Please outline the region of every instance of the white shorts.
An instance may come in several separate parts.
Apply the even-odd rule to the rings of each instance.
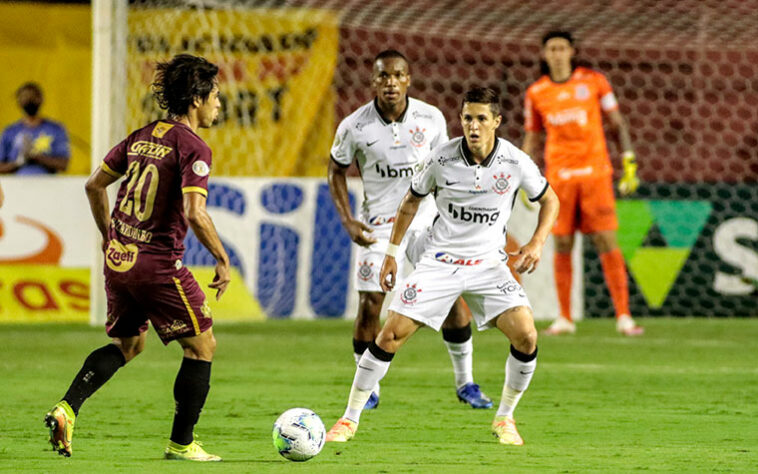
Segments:
[[[379,280],[381,269],[385,256],[391,233],[393,222],[379,224],[375,226],[363,219],[361,220],[373,230],[369,235],[377,241],[369,247],[357,246],[355,265],[355,287],[357,291],[370,292],[384,292],[381,288]],[[401,278],[410,273],[416,260],[409,265],[407,261],[406,250],[409,241],[414,242],[417,236],[426,232],[436,214],[436,208],[432,199],[425,199],[420,207],[399,248],[395,258],[398,269],[397,277]],[[415,252],[423,252],[423,248],[419,248]],[[426,246],[425,240],[421,245]]]
[[[439,331],[456,299],[461,295],[467,304],[480,331],[492,326],[493,319],[508,309],[520,306],[532,308],[523,289],[513,276],[506,263],[484,262],[478,265],[466,266],[440,262],[425,255],[410,275],[402,282],[396,286],[395,295],[389,309]]]

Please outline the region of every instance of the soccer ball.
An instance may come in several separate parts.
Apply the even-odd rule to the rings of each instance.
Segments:
[[[281,455],[287,459],[294,461],[305,461],[317,455],[323,447],[326,435],[326,431],[323,422],[317,414],[307,408],[293,408],[284,412],[274,423],[272,436],[274,446]]]

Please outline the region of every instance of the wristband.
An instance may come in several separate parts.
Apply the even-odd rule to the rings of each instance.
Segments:
[[[387,247],[386,254],[386,255],[394,258],[396,255],[399,247],[400,246],[395,244],[389,243]]]
[[[623,162],[635,162],[636,156],[634,152],[632,151],[624,151],[622,154],[622,158]]]

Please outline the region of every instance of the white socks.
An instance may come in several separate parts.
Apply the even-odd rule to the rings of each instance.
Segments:
[[[507,416],[512,417],[515,409],[523,393],[529,385],[536,367],[536,353],[529,362],[524,362],[518,359],[512,353],[508,355],[505,368],[505,383],[503,389],[501,401],[497,411],[496,416]]]
[[[458,343],[444,341],[449,353],[452,363],[454,371],[456,388],[459,388],[468,383],[473,383],[473,371],[472,367],[473,355],[473,341],[470,337],[466,342]]]
[[[347,408],[343,416],[355,422],[359,422],[360,415],[373,390],[381,379],[385,376],[390,366],[390,362],[382,361],[373,356],[367,349],[358,361],[356,372],[350,393]]]
[[[363,354],[359,354],[354,352],[354,357],[356,365],[357,366]],[[373,388],[372,392],[376,393],[378,397],[380,394],[380,386],[378,382],[374,388]],[[367,348],[364,352],[368,352]]]

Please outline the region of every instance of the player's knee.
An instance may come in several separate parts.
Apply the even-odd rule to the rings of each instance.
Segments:
[[[472,318],[471,314],[467,311],[462,303],[456,302],[451,309],[447,317],[443,323],[442,329],[460,329],[464,328],[470,324]]]
[[[538,334],[535,327],[532,325],[531,327],[525,328],[513,336],[511,343],[517,350],[525,354],[531,354],[536,350],[537,344],[537,338]]]
[[[199,347],[199,359],[211,361],[215,354],[217,343],[214,335],[210,334],[203,342]]]
[[[114,340],[114,344],[120,349],[124,357],[126,364],[132,360],[144,350],[145,344],[145,338],[140,338],[135,341],[130,341]]]
[[[615,231],[601,231],[589,235],[598,253],[601,254],[612,251],[618,247]]]
[[[184,351],[184,356],[188,358],[207,361],[212,361],[216,348],[217,343],[213,333],[207,332],[198,338],[192,338],[191,341],[181,341]]]
[[[388,328],[384,328],[379,334],[376,339],[376,344],[383,350],[390,353],[396,353],[402,344],[403,338],[395,331],[391,330],[385,330]]]
[[[573,239],[569,239],[555,238],[555,249],[557,253],[570,253],[573,248]]]
[[[385,294],[370,292],[365,293],[361,293],[359,301],[359,309],[356,320],[356,326],[362,328],[370,328],[378,325],[382,306]]]

